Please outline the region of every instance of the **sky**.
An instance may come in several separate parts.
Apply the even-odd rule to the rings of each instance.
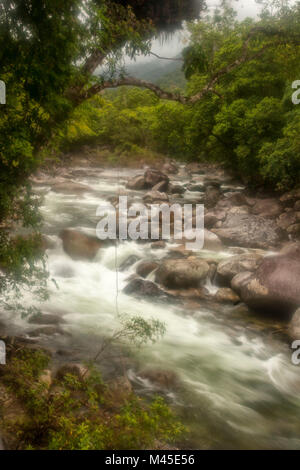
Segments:
[[[181,51],[185,47],[187,38],[187,34],[182,31],[178,33],[174,34],[170,40],[166,41],[162,44],[160,40],[153,41],[152,52],[153,52],[161,56],[168,57],[176,57]],[[235,8],[238,14],[238,18],[242,20],[247,17],[257,17],[260,10],[260,6],[253,0],[232,0],[232,7]],[[214,8],[219,5],[219,0],[206,0],[206,4],[210,10]],[[148,62],[152,62],[154,61],[153,57],[141,57],[137,59],[139,63]],[[133,62],[129,60],[125,60],[127,65]]]

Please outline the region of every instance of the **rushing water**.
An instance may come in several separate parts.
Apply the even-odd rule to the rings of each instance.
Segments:
[[[195,310],[188,310],[175,303],[161,303],[125,295],[122,291],[128,277],[135,272],[135,264],[119,274],[119,286],[118,305],[121,314],[141,315],[145,318],[157,318],[166,324],[167,331],[165,337],[154,345],[148,345],[125,362],[126,372],[139,393],[152,394],[158,391],[156,385],[138,375],[144,368],[171,370],[179,376],[181,386],[167,392],[167,397],[175,406],[178,413],[190,429],[190,436],[184,445],[194,448],[270,448],[278,449],[300,448],[300,368],[291,364],[291,352],[288,346],[274,331],[272,324],[248,315],[245,308],[222,305],[210,308],[206,305]],[[55,242],[55,247],[47,251],[50,274],[57,280],[59,289],[51,285],[51,299],[42,307],[43,311],[62,314],[66,323],[64,329],[72,335],[55,339],[62,347],[67,341],[73,348],[75,356],[86,353],[87,358],[96,352],[100,339],[110,334],[119,326],[116,314],[116,296],[115,247],[109,247],[100,250],[94,261],[75,261],[65,254],[58,234],[62,228],[73,228],[82,230],[87,233],[94,233],[97,222],[96,211],[97,206],[124,188],[128,178],[138,172],[131,170],[112,170],[88,169],[85,176],[71,179],[89,186],[91,190],[81,195],[69,195],[52,192],[50,184],[38,185],[35,190],[43,197],[44,232]],[[119,244],[117,261],[119,266],[131,255],[136,255],[142,259],[163,258],[169,248],[152,250],[150,245],[127,241]],[[220,253],[202,252],[200,256],[221,259],[231,254],[228,250]],[[181,170],[176,183],[185,184],[190,182],[190,178]],[[132,200],[140,201],[143,192],[129,192]],[[15,322],[28,329],[26,322],[16,317]],[[197,198],[197,193],[186,192],[187,199]],[[77,168],[73,174],[84,174],[84,168]],[[213,291],[216,286],[207,285]]]

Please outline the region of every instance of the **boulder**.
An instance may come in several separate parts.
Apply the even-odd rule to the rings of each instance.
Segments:
[[[225,222],[222,224],[222,228],[212,229],[212,231],[218,235],[223,242],[225,244],[229,246],[239,246],[253,248],[270,249],[277,246],[282,241],[286,238],[286,236],[273,220],[263,218],[259,216],[241,213],[233,214],[232,213],[227,215]]]
[[[245,276],[244,281],[239,283],[240,294],[243,301],[250,307],[262,311],[269,312],[280,315],[284,319],[289,319],[291,313],[295,311],[300,305],[300,259],[290,255],[277,255],[264,258],[255,273],[248,277]]]
[[[165,180],[156,184],[152,189],[152,191],[159,192],[166,192],[168,190],[169,184],[167,180]]]
[[[150,370],[145,370],[143,371],[139,374],[141,378],[146,379],[155,384],[156,386],[168,389],[174,388],[178,386],[179,381],[177,376],[173,371],[165,370],[160,370],[148,369]]]
[[[222,222],[226,217],[226,212],[224,211],[220,211],[217,210],[213,211],[209,211],[205,213],[204,218],[204,225],[207,229],[211,229],[212,228],[220,221]]]
[[[226,194],[226,198],[229,203],[233,206],[240,206],[247,205],[247,200],[245,194],[241,192],[230,192]]]
[[[296,201],[300,199],[300,188],[298,188],[283,194],[280,198],[280,201],[284,204],[282,205],[288,206],[290,207],[294,205]]]
[[[94,259],[98,251],[104,244],[98,238],[90,236],[76,230],[64,229],[60,234],[60,238],[62,239],[64,251],[74,260],[83,260],[85,259],[90,260]]]
[[[140,296],[153,297],[159,297],[163,296],[164,297],[166,296],[165,292],[161,289],[154,283],[153,282],[138,278],[134,278],[136,279],[131,280],[127,286],[123,289],[123,292],[128,295],[137,294]]]
[[[134,264],[141,259],[137,256],[135,255],[131,255],[120,265],[119,270],[121,272],[125,271]]]
[[[156,273],[156,282],[161,284],[170,289],[183,289],[193,287],[199,287],[207,277],[209,270],[209,266],[205,261],[195,258],[190,258],[186,259],[170,259],[164,260],[157,270]]]
[[[166,242],[162,240],[158,240],[160,241],[153,242],[151,245],[151,248],[154,249],[164,249],[166,246]]]
[[[249,271],[246,271],[239,273],[234,276],[231,281],[231,288],[236,292],[239,294],[240,294],[241,289],[244,284],[247,280],[249,280],[253,273]]]
[[[163,165],[162,170],[165,173],[170,174],[174,174],[178,173],[178,168],[175,163],[169,162],[168,162]]]
[[[147,169],[144,175],[144,178],[146,185],[147,188],[152,188],[159,183],[163,181],[169,183],[169,179],[168,176],[161,172],[155,169]]]
[[[204,173],[203,168],[201,164],[197,162],[192,162],[186,165],[186,170],[190,173],[202,174]]]
[[[147,188],[147,185],[145,181],[144,176],[135,176],[128,181],[126,187],[131,190],[142,190]]]
[[[168,192],[171,194],[184,194],[186,190],[185,187],[179,184],[169,184],[168,188]]]
[[[230,288],[220,288],[215,295],[214,294],[213,300],[221,303],[227,303],[236,304],[240,302],[240,299],[238,295]]]
[[[206,188],[205,193],[205,205],[207,209],[215,207],[220,197],[220,191],[217,187],[210,185]]]
[[[148,203],[161,202],[168,202],[169,200],[169,199],[166,193],[162,193],[158,191],[151,190],[144,195],[143,200]]]
[[[292,236],[292,238],[298,237],[300,234],[300,223],[295,223],[297,224],[290,225],[287,229],[287,233]]]
[[[300,259],[300,242],[291,241],[287,243],[281,248],[280,253],[282,255],[290,255]]]
[[[283,205],[277,200],[279,199],[271,198],[267,198],[265,199],[261,199],[257,200],[252,209],[252,213],[256,215],[259,215],[266,218],[279,216],[283,211],[284,210]]]
[[[285,212],[281,214],[277,220],[277,224],[281,229],[285,230],[290,226],[296,223],[298,219],[297,217],[297,213],[293,211],[288,211],[290,212]]]
[[[230,286],[231,281],[233,277],[242,272],[247,271],[253,272],[257,269],[258,265],[262,259],[262,256],[254,253],[244,253],[246,254],[237,255],[223,261],[218,264],[217,271],[217,283],[222,286]]]
[[[139,263],[136,269],[137,274],[142,277],[145,278],[159,266],[160,265],[156,262],[152,261],[141,261],[143,262]]]
[[[211,251],[218,251],[222,250],[223,246],[222,242],[218,236],[214,233],[206,229],[204,229],[204,244],[203,249]]]

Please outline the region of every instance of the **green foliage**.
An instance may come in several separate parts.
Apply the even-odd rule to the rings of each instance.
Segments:
[[[291,83],[300,77],[300,40],[299,35],[300,5],[289,6],[279,2],[272,14],[267,8],[258,21],[249,19],[239,22],[227,2],[223,2],[223,9],[216,10],[214,14],[190,25],[191,39],[190,44],[184,51],[184,68],[188,81],[186,92],[187,96],[194,96],[209,85],[212,90],[193,106],[184,106],[176,102],[158,101],[149,91],[133,88],[105,93],[102,109],[99,114],[100,131],[93,127],[98,142],[109,145],[120,152],[128,152],[143,148],[185,159],[205,158],[206,160],[221,161],[237,173],[255,184],[266,184],[278,189],[286,189],[299,183],[299,113],[297,107],[292,105],[291,99],[292,93]]]
[[[44,368],[48,366],[49,358],[42,351],[30,350],[20,350],[11,358],[2,378],[3,382],[17,397],[21,401],[26,413],[26,417],[14,422],[9,421],[5,423],[7,430],[17,435],[21,449],[78,450],[108,450],[119,449],[134,450],[154,447],[157,441],[171,442],[179,438],[184,430],[162,398],[155,398],[149,404],[132,393],[122,395],[122,391],[114,392],[103,382],[100,375],[95,370],[91,370],[90,375],[83,379],[67,373],[62,380],[56,380],[49,391],[47,386],[40,378]]]

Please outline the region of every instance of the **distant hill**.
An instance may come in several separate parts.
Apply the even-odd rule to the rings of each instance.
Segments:
[[[131,64],[126,66],[126,70],[129,75],[144,80],[151,82],[160,86],[164,88],[184,88],[186,84],[186,80],[184,74],[181,69],[182,67],[182,62],[178,61],[168,61],[160,59],[157,59],[147,63],[137,63]]]

